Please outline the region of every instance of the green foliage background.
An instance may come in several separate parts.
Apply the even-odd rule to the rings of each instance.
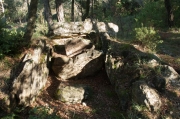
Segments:
[[[166,10],[164,4],[165,3],[161,0],[160,1],[154,2],[145,2],[144,6],[140,8],[140,9],[136,15],[135,18],[136,23],[137,27],[142,25],[143,24],[145,26],[152,27],[156,27],[156,28],[158,27],[163,28],[167,26],[166,23]]]
[[[23,39],[23,36],[24,32],[20,29],[14,29],[9,27],[12,27],[7,24],[3,22],[2,21],[0,17],[0,37],[1,35],[0,40],[0,58],[4,57],[4,55],[11,54],[18,52],[21,47]]]

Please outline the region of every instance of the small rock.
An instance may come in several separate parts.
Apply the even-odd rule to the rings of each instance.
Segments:
[[[71,104],[80,103],[86,98],[85,95],[88,94],[89,94],[87,89],[88,87],[84,85],[77,84],[71,85],[63,83],[61,83],[58,88],[55,94],[56,99],[57,99],[67,104]]]
[[[173,113],[173,111],[170,111],[171,116]]]
[[[83,107],[84,106],[86,106],[88,105],[84,102],[82,102]]]
[[[46,103],[45,106],[48,107],[49,107],[48,103]]]
[[[132,99],[140,105],[144,105],[150,110],[148,111],[153,111],[157,112],[160,108],[162,104],[161,101],[160,97],[156,91],[145,83],[144,81],[135,81],[137,82],[133,83],[132,90]]]

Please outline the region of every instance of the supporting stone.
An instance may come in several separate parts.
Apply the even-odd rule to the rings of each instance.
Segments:
[[[22,105],[27,106],[31,104],[35,99],[35,97],[39,94],[41,89],[45,86],[48,76],[49,72],[48,65],[49,57],[48,59],[49,54],[45,41],[41,41],[40,39],[36,45],[36,47],[32,53],[27,53],[22,59],[22,60],[16,68],[13,73],[12,77],[11,77],[13,81],[10,95],[11,99],[11,106],[14,107],[18,105]]]
[[[65,103],[70,104],[81,103],[85,100],[87,100],[90,95],[91,91],[90,93],[90,88],[84,85],[80,84],[74,84],[72,85],[64,83],[61,83],[57,89],[55,93],[55,95],[56,99],[57,99]]]

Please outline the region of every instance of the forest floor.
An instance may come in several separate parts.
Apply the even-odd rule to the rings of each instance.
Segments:
[[[177,32],[160,32],[160,35],[163,41],[163,43],[158,46],[157,49],[158,52],[157,53],[159,57],[160,58],[164,61],[168,63],[171,66],[179,73],[180,73],[180,31],[175,31]]]
[[[1,113],[0,109],[0,118],[7,119],[6,117],[14,117],[22,119],[33,118],[40,119],[49,118],[53,119],[57,118],[68,119],[125,119],[128,117],[123,117],[123,112],[119,104],[119,100],[113,86],[111,84],[106,74],[105,69],[103,69],[95,76],[86,78],[78,80],[70,80],[71,83],[76,83],[85,84],[91,87],[93,92],[91,98],[87,100],[81,104],[66,104],[54,99],[54,94],[57,87],[61,82],[61,80],[57,79],[51,71],[46,85],[46,86],[37,98],[34,104],[29,107],[22,110],[20,112],[18,111],[12,114],[5,115],[5,113]],[[167,62],[170,66],[174,67],[177,72],[180,73],[180,32],[160,32],[161,37],[164,42],[157,47],[157,54],[163,61]],[[0,63],[4,65],[0,65],[0,79],[6,79],[10,71],[10,68],[12,68],[14,63],[18,62],[17,58],[7,57],[2,61]],[[174,98],[170,98],[173,96],[167,94],[168,99],[172,99],[172,102],[180,102],[180,97]],[[138,49],[141,50],[143,49]]]
[[[45,106],[49,108],[54,112],[60,117],[64,119],[112,119],[117,118],[122,116],[120,112],[122,112],[120,109],[119,104],[119,100],[114,90],[114,88],[109,81],[107,77],[106,73],[104,69],[101,70],[96,76],[90,77],[89,77],[82,79],[67,81],[71,84],[82,84],[86,85],[91,88],[92,92],[90,98],[91,99],[86,100],[81,104],[66,104],[54,99],[54,94],[61,81],[56,78],[52,72],[48,78],[48,82],[45,89],[40,96],[40,97],[37,98],[36,103],[34,106]]]

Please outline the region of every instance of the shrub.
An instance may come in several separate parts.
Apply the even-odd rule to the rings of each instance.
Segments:
[[[48,26],[47,28],[46,24],[44,24],[36,23],[36,27],[34,31],[33,37],[38,37],[43,36],[48,34]]]
[[[144,26],[159,27],[163,27],[167,26],[166,23],[166,10],[164,6],[164,2],[162,1],[149,1],[148,3],[148,1],[144,3],[144,5],[139,11],[136,15],[136,16],[135,20],[137,25],[140,26],[142,24],[144,24]]]
[[[27,119],[61,119],[61,118],[57,116],[54,112],[50,112],[52,111],[50,108],[46,107],[36,107],[32,108],[29,112],[29,118]]]
[[[174,20],[174,26],[176,27],[180,27],[180,18],[179,20],[180,14],[180,5],[179,7],[180,1],[178,0],[172,0],[171,3],[173,8]]]
[[[163,42],[164,41],[160,40],[160,36],[155,30],[153,27],[143,27],[143,26],[139,28],[135,28],[135,39],[141,42],[143,46],[151,50],[151,51],[155,51],[158,44]]]
[[[0,23],[1,24],[0,27],[0,37],[1,35],[0,40],[0,58],[1,58],[5,55],[14,53],[18,51],[20,50],[18,49],[20,49],[23,42],[22,43],[23,37],[23,33],[24,35],[23,31],[9,28],[6,28],[7,25],[4,23]]]
[[[17,22],[15,23],[20,22],[18,23],[24,22],[26,21],[27,11],[28,13],[28,8],[27,3],[23,0],[4,0],[4,2],[6,6],[6,17],[9,19],[6,19],[10,22]]]

